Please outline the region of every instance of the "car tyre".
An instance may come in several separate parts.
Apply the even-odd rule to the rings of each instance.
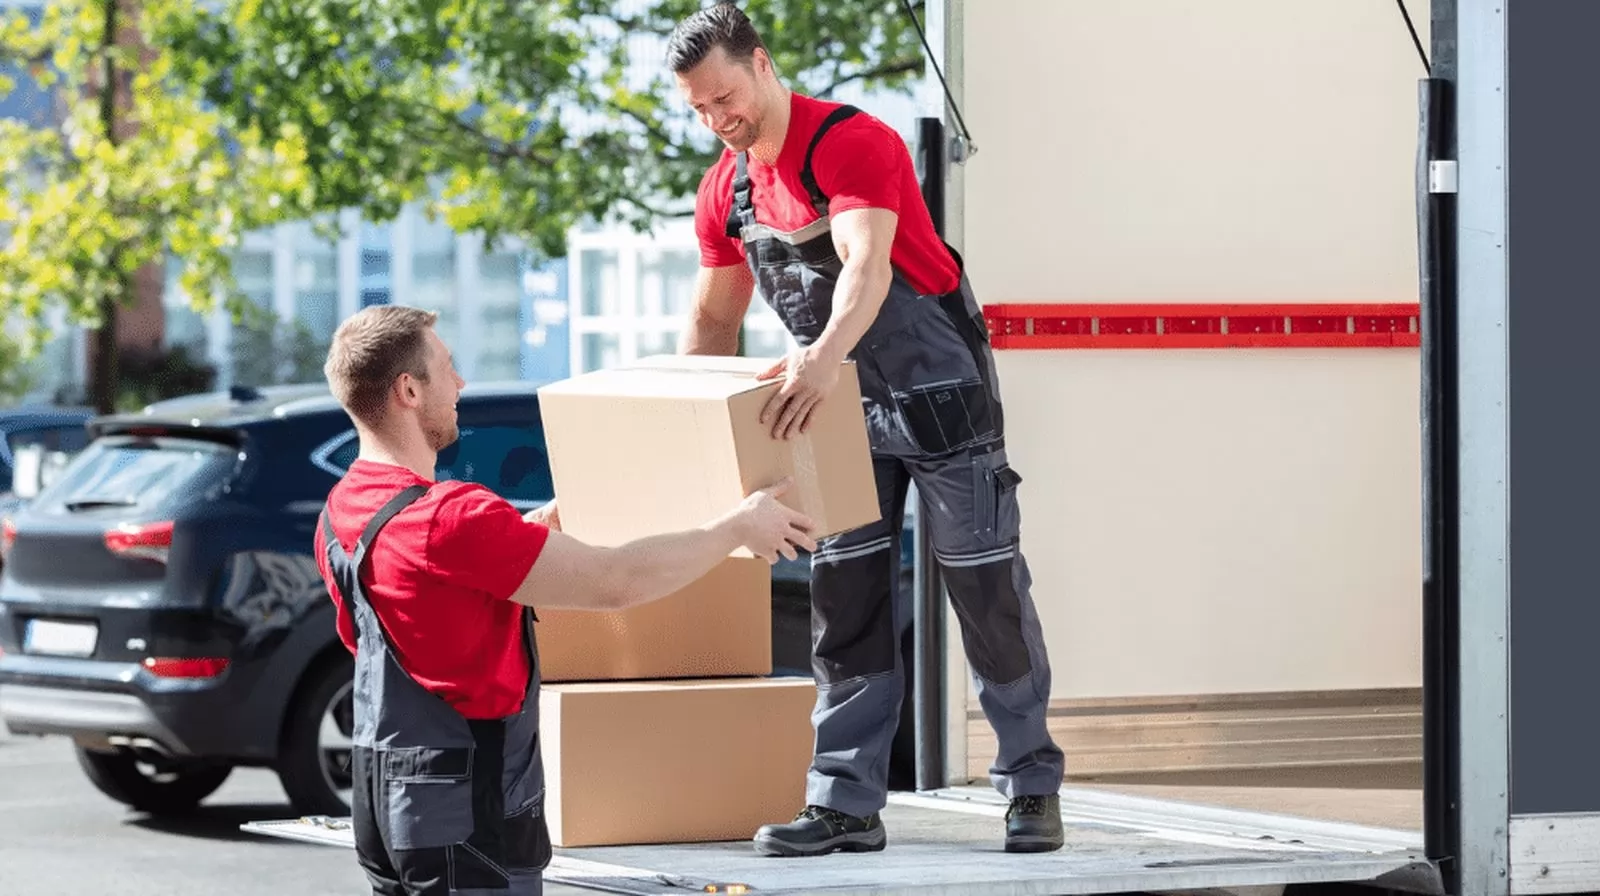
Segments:
[[[335,653],[314,668],[290,708],[281,746],[278,773],[281,784],[296,811],[305,815],[348,816],[351,812],[351,740],[353,732],[353,663],[347,654]]]
[[[157,765],[144,763],[130,751],[106,752],[88,750],[80,746],[75,749],[78,763],[93,786],[110,798],[135,810],[156,816],[182,815],[192,811],[223,784],[232,772],[232,766],[223,764],[174,762]]]

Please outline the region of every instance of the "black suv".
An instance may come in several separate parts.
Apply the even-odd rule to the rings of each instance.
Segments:
[[[322,384],[210,393],[160,402],[139,413],[90,420],[91,443],[37,497],[0,522],[0,718],[13,734],[69,736],[88,779],[109,797],[152,815],[184,812],[208,796],[240,765],[275,769],[297,813],[348,815],[352,662],[336,635],[333,610],[312,555],[314,527],[328,492],[358,454],[355,429]],[[458,403],[461,439],[440,453],[437,476],[483,483],[524,510],[546,503],[553,494],[534,382],[468,385]],[[773,662],[779,674],[809,674],[809,557],[774,567]]]

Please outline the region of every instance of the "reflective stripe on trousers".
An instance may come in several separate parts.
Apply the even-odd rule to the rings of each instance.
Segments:
[[[854,815],[868,815],[886,804],[889,755],[906,683],[898,637],[903,625],[898,589],[899,539],[908,484],[917,482],[938,563],[947,584],[982,709],[997,737],[998,749],[990,774],[994,787],[1008,797],[1056,793],[1064,772],[1064,756],[1045,728],[1051,673],[1019,536],[1018,475],[1006,459],[1003,416],[993,359],[981,313],[964,273],[958,290],[945,296],[920,296],[898,270],[880,312],[850,356],[857,364],[883,520],[821,542],[812,560],[812,664],[820,695],[813,716],[817,748],[808,777],[808,801]],[[842,268],[832,242],[825,199],[810,173],[811,158],[824,133],[856,111],[847,105],[829,116],[809,145],[801,172],[819,219],[789,234],[755,221],[745,155],[738,156],[728,233],[741,238],[760,292],[801,346],[815,343],[831,318],[833,290]]]
[[[376,895],[395,896],[538,896],[552,851],[543,809],[544,785],[538,714],[539,675],[531,609],[522,615],[531,674],[520,713],[502,719],[469,720],[419,684],[397,663],[389,640],[368,600],[358,574],[374,539],[391,518],[427,491],[420,484],[398,493],[366,526],[352,556],[345,553],[324,511],[322,522],[338,598],[348,606],[355,625],[357,645],[354,686],[353,825],[358,857]]]

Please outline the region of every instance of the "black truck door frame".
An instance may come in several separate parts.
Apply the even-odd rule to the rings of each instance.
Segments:
[[[1584,399],[1600,382],[1600,357],[1589,343],[1600,328],[1600,307],[1591,255],[1600,245],[1600,167],[1593,161],[1600,135],[1592,41],[1600,29],[1600,3],[1585,0],[1433,0],[1433,79],[1442,81],[1454,139],[1430,149],[1431,221],[1443,221],[1454,242],[1441,255],[1452,275],[1432,283],[1424,266],[1424,304],[1437,312],[1438,341],[1425,353],[1426,441],[1439,451],[1428,467],[1428,558],[1441,612],[1426,681],[1429,851],[1444,864],[1452,891],[1467,896],[1532,896],[1600,891],[1600,701],[1592,696],[1600,675],[1600,599],[1595,595],[1600,538],[1600,428]]]

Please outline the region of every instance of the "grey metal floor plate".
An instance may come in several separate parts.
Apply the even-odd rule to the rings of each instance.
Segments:
[[[943,896],[947,894],[1033,896],[1188,890],[1384,880],[1387,886],[1430,892],[1438,888],[1433,866],[1411,844],[1411,834],[1177,804],[1164,811],[1162,801],[1090,798],[1087,806],[1063,799],[1068,845],[1060,853],[1015,856],[1001,850],[1002,804],[970,792],[950,791],[930,795],[896,796],[882,815],[891,840],[885,852],[796,859],[757,856],[748,842],[686,845],[599,847],[565,850],[546,876],[552,881],[613,893],[646,896],[687,892],[822,893],[832,896]]]
[[[1064,791],[1062,805],[1068,845],[1059,853],[1014,856],[1001,850],[1003,804],[994,793],[977,788],[957,788],[925,794],[895,794],[883,814],[890,845],[884,852],[794,859],[768,858],[755,854],[749,842],[560,849],[545,876],[551,882],[628,896],[700,893],[825,894],[829,896],[991,896],[1078,896],[1084,894],[1187,891],[1340,882],[1379,882],[1390,888],[1425,893],[1442,892],[1435,866],[1422,855],[1418,833],[1099,793]],[[348,848],[354,844],[340,819],[253,822],[243,827],[256,833]]]

